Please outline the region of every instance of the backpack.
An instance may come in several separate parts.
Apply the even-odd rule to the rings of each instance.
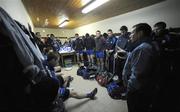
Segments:
[[[104,87],[110,82],[113,77],[113,76],[114,75],[109,72],[103,72],[99,73],[96,77],[96,81],[98,82],[98,84]]]
[[[92,67],[90,67],[80,66],[78,70],[77,71],[77,75],[81,76],[85,79],[92,79],[96,76],[97,72],[97,69]]]
[[[121,99],[122,97],[122,95],[121,94],[125,92],[125,89],[122,84],[121,87],[119,84],[113,81],[114,82],[110,82],[106,87],[109,95],[112,99]]]

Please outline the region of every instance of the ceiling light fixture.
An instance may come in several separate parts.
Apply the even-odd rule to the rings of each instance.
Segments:
[[[96,0],[90,4],[82,10],[82,13],[86,14],[87,13],[100,6],[105,3],[109,1],[110,0]]]
[[[36,19],[39,23],[40,20],[38,16]]]
[[[64,20],[60,25],[59,23],[59,27],[63,27],[68,24],[69,20],[65,19],[67,20]]]
[[[48,19],[46,17],[44,25],[47,26],[49,23]]]

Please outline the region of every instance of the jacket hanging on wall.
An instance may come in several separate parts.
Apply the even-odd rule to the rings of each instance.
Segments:
[[[1,7],[0,9],[1,28],[1,33],[8,36],[10,39],[12,43],[12,44],[17,56],[24,68],[23,72],[25,73],[32,72],[30,73],[34,76],[29,76],[30,80],[37,83],[40,79],[39,78],[41,77],[37,76],[40,71],[45,72],[45,71],[44,67],[42,63],[42,59],[40,55],[38,55],[39,53],[31,41],[18,25],[16,23]]]
[[[57,94],[58,89],[59,87],[58,82],[57,82],[52,78],[48,77],[48,73],[47,73],[45,68],[44,68],[42,55],[40,51],[35,46],[30,39],[32,37],[28,37],[12,18],[0,7],[0,48],[2,52],[0,56],[0,71],[1,75],[0,82],[0,89],[1,87],[0,97],[1,101],[0,102],[0,111],[3,110],[3,111],[7,110],[9,111],[11,110],[16,111],[14,110],[23,111],[36,111],[41,110],[43,109],[47,111],[49,107],[54,100]],[[43,106],[43,108],[41,107],[39,106]],[[42,94],[40,93],[45,92]],[[31,86],[31,88],[28,87]]]

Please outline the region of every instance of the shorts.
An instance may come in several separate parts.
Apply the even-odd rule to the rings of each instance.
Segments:
[[[76,53],[81,54],[83,54],[83,51],[81,50],[77,50]]]
[[[94,51],[92,50],[86,50],[86,54],[89,55],[93,55],[94,53]]]
[[[96,51],[96,58],[104,58],[104,51]]]
[[[58,92],[60,97],[63,101],[67,100],[70,96],[70,90],[64,87],[63,88],[59,88]]]

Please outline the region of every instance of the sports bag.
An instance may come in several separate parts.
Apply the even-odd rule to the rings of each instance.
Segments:
[[[107,72],[101,72],[103,73],[99,73],[96,77],[96,80],[99,84],[100,85],[105,87],[111,80],[113,76],[111,73]]]
[[[124,88],[122,84],[122,86],[117,83],[113,81],[114,82],[110,82],[106,87],[109,95],[112,99],[121,99],[122,97],[122,95],[121,94],[125,92],[125,88]]]

